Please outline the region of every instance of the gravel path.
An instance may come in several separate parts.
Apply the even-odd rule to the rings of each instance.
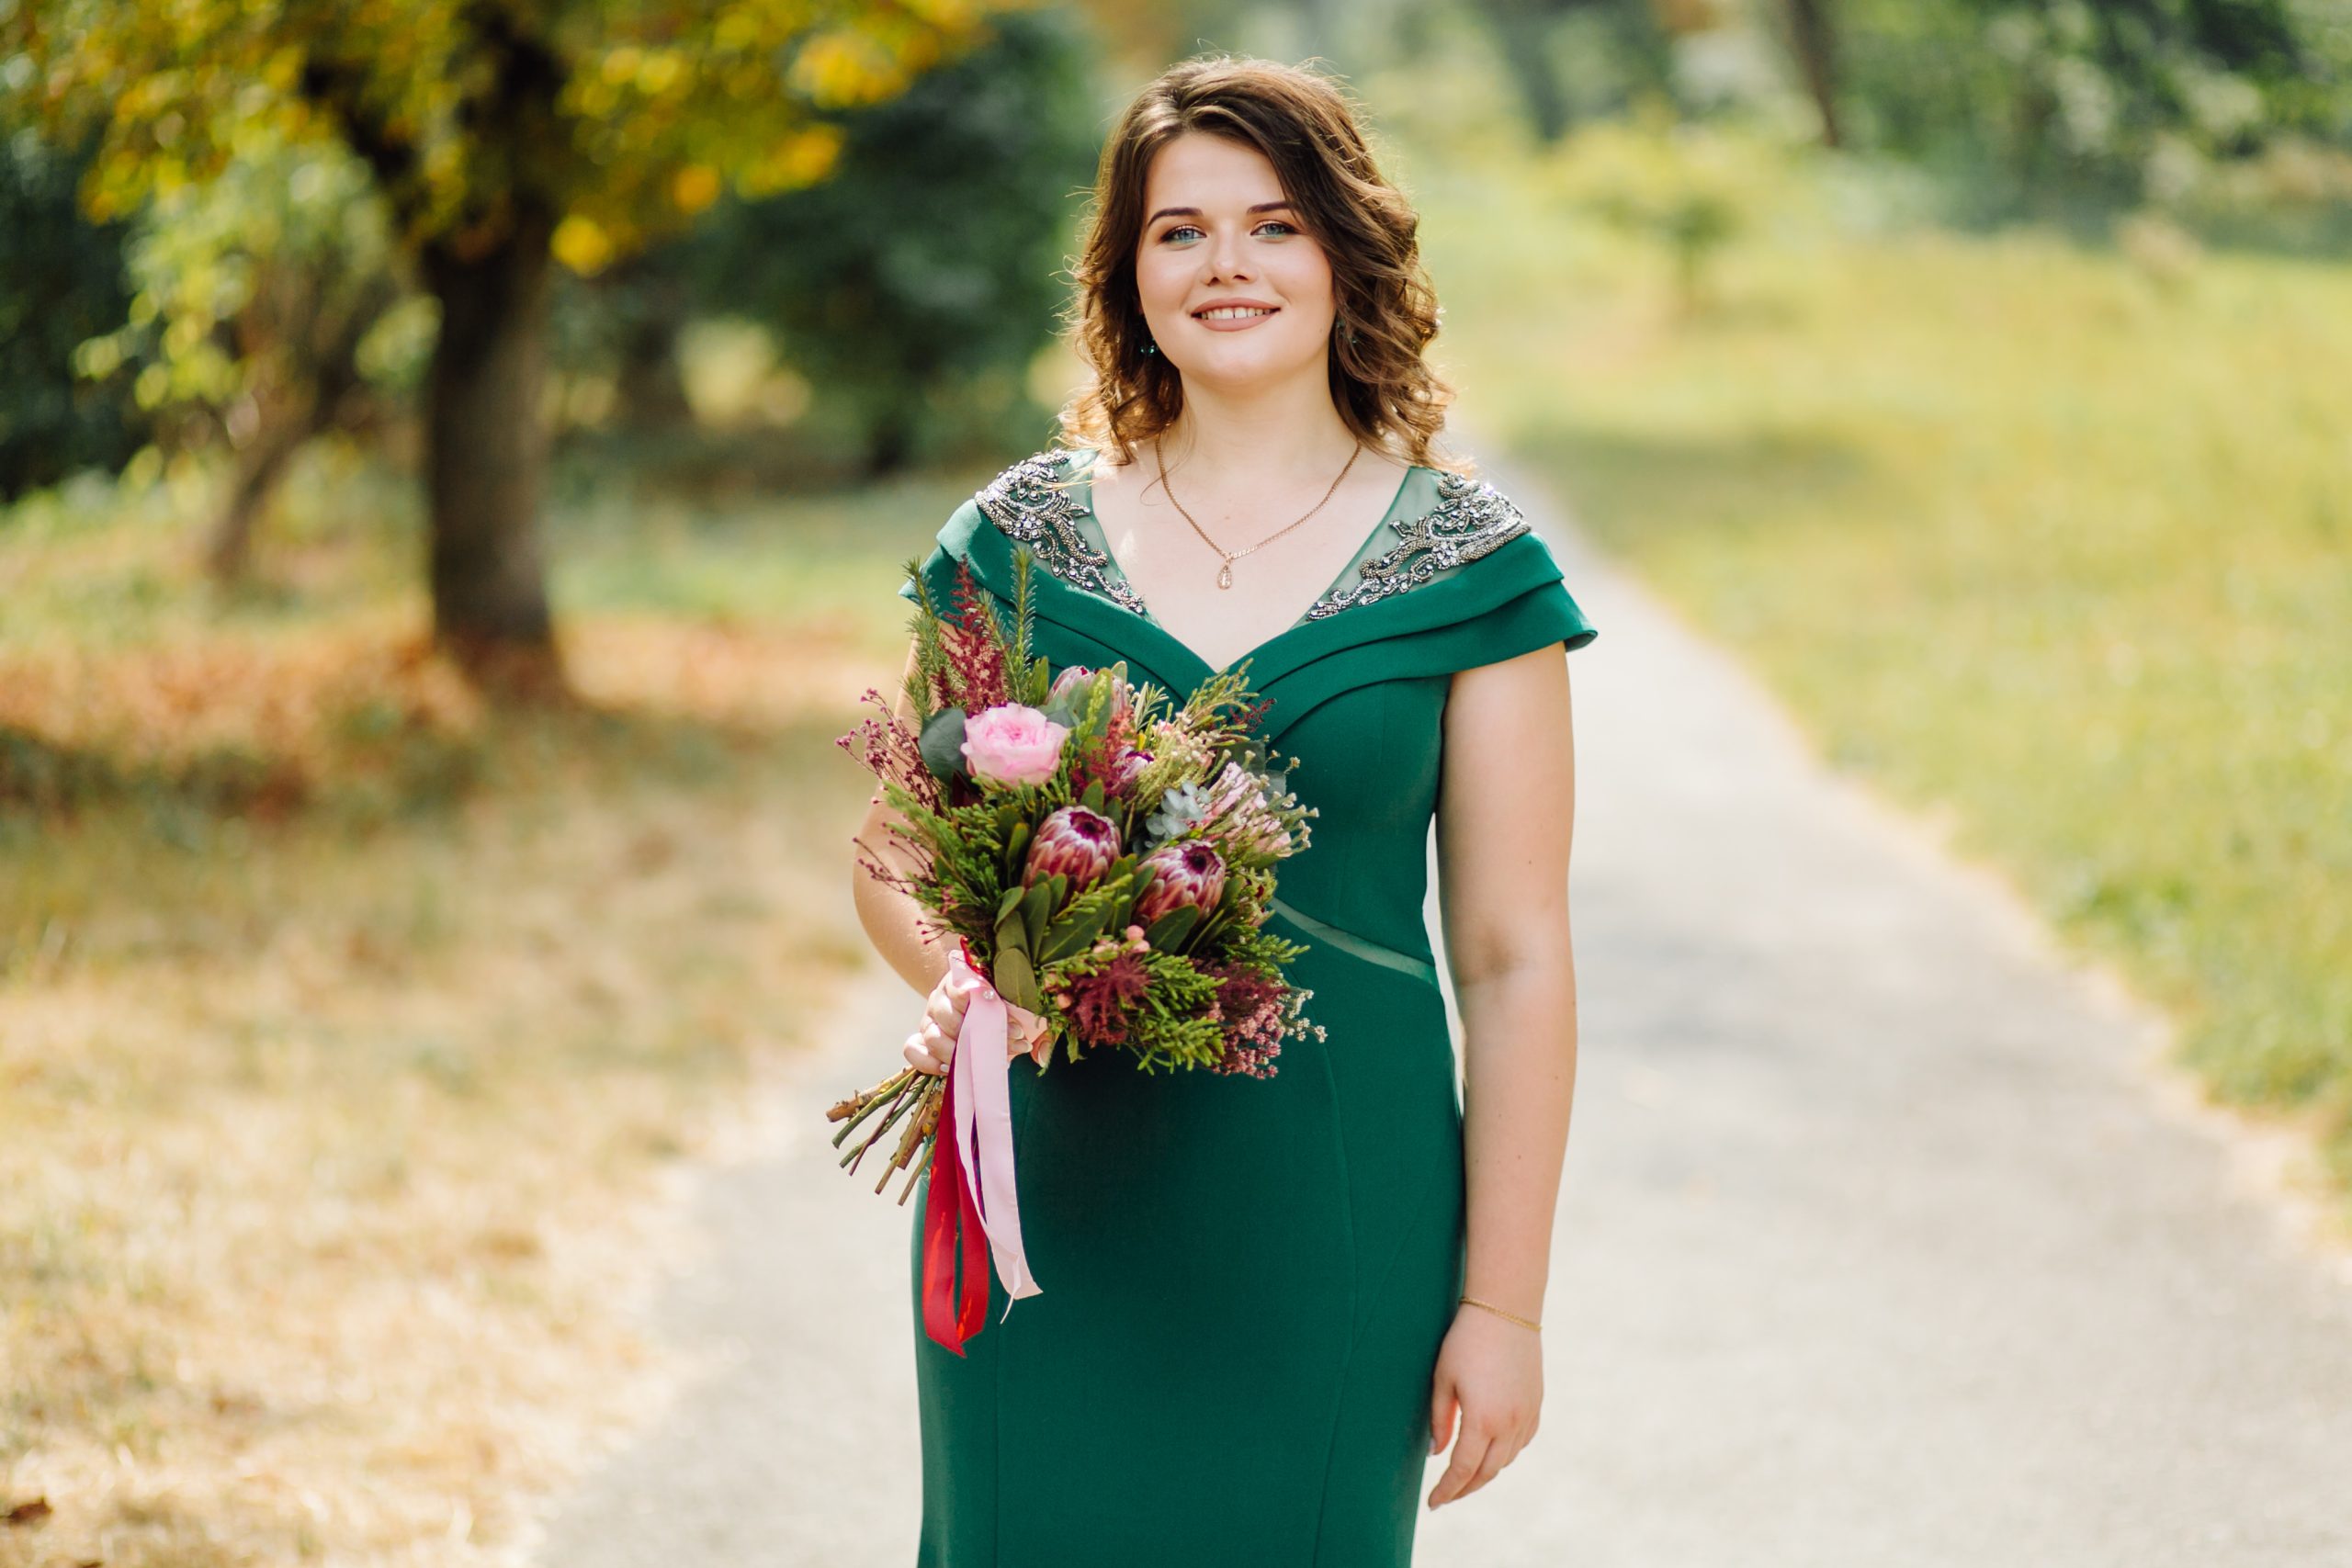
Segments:
[[[2178,1109],[2179,1081],[2154,1065],[2162,1031],[2097,976],[2072,972],[1992,878],[1950,863],[1920,832],[1818,766],[1776,705],[1741,671],[1587,549],[1531,479],[1489,461],[1489,473],[1538,518],[1602,637],[1573,658],[1580,770],[1575,879],[1583,1021],[1579,1088],[1546,1317],[1547,1403],[1539,1438],[1493,1484],[1422,1521],[1422,1568],[2346,1568],[2352,1551],[2352,1269],[2299,1240],[2283,1204],[2245,1179],[2247,1139]],[[551,1512],[537,1560],[550,1568],[902,1568],[912,1560],[917,1488],[904,1211],[835,1172],[820,1107],[895,1060],[914,995],[882,974],[795,1077],[778,1145],[707,1176],[692,1201],[708,1259],[668,1288],[655,1323],[695,1369],[678,1401]]]

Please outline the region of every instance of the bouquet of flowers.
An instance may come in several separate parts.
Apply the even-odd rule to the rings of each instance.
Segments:
[[[1031,657],[1033,556],[1017,549],[1010,626],[960,561],[953,607],[939,606],[916,561],[907,563],[918,596],[908,697],[918,722],[910,728],[873,689],[865,697],[881,710],[837,740],[879,778],[912,871],[888,866],[861,841],[860,864],[924,907],[926,934],[954,940],[949,966],[974,985],[947,1074],[906,1068],[831,1107],[836,1148],[864,1129],[841,1163],[851,1170],[893,1127],[902,1128],[876,1190],[911,1166],[899,1201],[931,1170],[924,1247],[926,1326],[957,1354],[986,1308],[984,1232],[1012,1296],[1038,1293],[1021,1253],[1005,1079],[1019,1020],[1035,1068],[1103,1051],[1127,1052],[1141,1070],[1272,1076],[1283,1040],[1322,1033],[1300,1010],[1312,992],[1288,983],[1283,969],[1306,948],[1264,931],[1278,861],[1306,847],[1311,807],[1301,807],[1254,731],[1265,705],[1251,699],[1244,667],[1206,679],[1181,705],[1150,683],[1130,684],[1124,663],[1098,670]],[[947,1285],[959,1233],[966,1260],[962,1311]]]

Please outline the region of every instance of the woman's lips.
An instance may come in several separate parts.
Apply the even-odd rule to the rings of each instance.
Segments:
[[[1237,317],[1212,317],[1194,315],[1193,320],[1210,330],[1229,332],[1248,329],[1270,319],[1280,308],[1270,308],[1259,313]]]

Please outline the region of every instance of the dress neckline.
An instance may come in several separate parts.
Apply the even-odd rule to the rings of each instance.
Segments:
[[[1101,458],[1099,451],[1085,448],[1085,463],[1078,463],[1079,450],[1065,448],[1060,457],[1071,502],[1093,525],[1106,577],[1115,581],[1118,592],[1110,600],[1148,624],[1193,658],[1202,668],[1218,675],[1239,668],[1341,604],[1360,564],[1367,558],[1367,547],[1385,535],[1394,536],[1398,509],[1403,505],[1415,472],[1425,466],[1408,463],[1377,524],[1359,543],[1337,575],[1294,619],[1223,666],[1215,664],[1176,635],[1153,613],[1110,547],[1108,526],[1093,506],[1093,464]]]

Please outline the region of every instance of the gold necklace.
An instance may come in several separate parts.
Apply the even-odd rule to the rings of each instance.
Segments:
[[[1360,441],[1354,447],[1348,460],[1321,500],[1302,517],[1273,534],[1238,551],[1227,551],[1212,539],[1174,496],[1165,470],[1164,457],[1159,440],[1154,439],[1154,454],[1160,484],[1172,504],[1204,540],[1223,558],[1217,577],[1217,586],[1222,590],[1229,590],[1233,583],[1231,566],[1234,561],[1291,531],[1311,518],[1329,499],[1364,448]]]

